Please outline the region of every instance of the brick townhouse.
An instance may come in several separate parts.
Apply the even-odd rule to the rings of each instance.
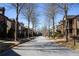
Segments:
[[[14,38],[15,25],[15,19],[10,19],[6,16],[5,15],[5,8],[3,7],[1,8],[0,9],[0,38]],[[18,33],[21,37],[20,33],[25,33],[23,32],[24,26],[23,24],[18,22]]]
[[[6,8],[2,7],[0,9],[0,38],[10,38],[14,38],[15,28],[15,19],[11,19],[6,16],[5,15],[5,9]],[[17,29],[18,27],[17,32],[18,36],[16,37],[20,38],[27,37],[28,36],[28,28],[25,28],[23,23],[19,23],[18,21],[17,25],[18,23],[18,25]],[[32,31],[33,31],[35,30],[29,29],[30,32],[29,35],[32,36]],[[13,39],[9,39],[11,40]]]
[[[3,8],[0,8],[0,38],[6,37],[6,33],[7,27],[6,22],[7,24],[6,20],[9,19],[3,14],[5,14],[4,10],[5,12],[5,8],[1,7]]]
[[[67,28],[68,34],[68,38],[72,38],[70,37],[74,36],[78,37],[79,35],[79,15],[68,15],[67,18]],[[58,24],[57,29],[59,31],[64,35],[65,33],[65,28],[66,30],[65,25],[65,18],[63,18],[63,20],[59,22],[59,26]]]

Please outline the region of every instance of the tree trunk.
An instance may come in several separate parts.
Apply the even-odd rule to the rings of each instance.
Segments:
[[[17,4],[16,8],[16,12],[17,16],[16,14],[15,26],[15,40],[13,41],[17,41],[17,37],[18,25],[18,7],[19,9],[18,4],[17,2],[16,6]]]
[[[64,6],[65,10],[64,8],[65,16],[65,30],[66,42],[68,42],[68,25],[67,14],[67,5],[65,4]]]
[[[34,23],[32,26],[32,37],[34,36],[34,32],[33,34],[34,30]]]
[[[53,17],[53,38],[55,38],[54,34],[55,32],[55,27],[54,16]]]
[[[50,37],[50,18],[49,20],[49,39]]]
[[[34,36],[33,33],[33,27],[32,30],[32,38]]]
[[[28,16],[28,39],[29,37],[29,32],[30,34],[29,30],[30,20]]]

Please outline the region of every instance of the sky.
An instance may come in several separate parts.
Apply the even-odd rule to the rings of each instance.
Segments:
[[[41,3],[43,4],[38,4],[37,12],[40,13],[40,16],[38,16],[38,20],[40,25],[39,24],[38,29],[41,28],[42,28],[43,24],[44,26],[44,22],[46,19],[44,14],[43,14],[45,10],[44,7],[46,7],[45,4]],[[1,3],[0,2],[0,7],[5,7],[6,11],[5,12],[5,16],[7,16],[9,18],[15,18],[16,17],[16,13],[14,8],[9,5],[11,4],[7,4],[3,3],[5,4]],[[79,15],[79,4],[72,4],[68,11],[68,15]],[[55,21],[55,22],[57,25],[59,21],[63,19],[63,15],[62,12],[58,14],[57,15]],[[24,24],[26,27],[27,25],[27,20],[21,16],[23,16],[24,15],[20,15],[19,18],[19,22],[25,23]]]

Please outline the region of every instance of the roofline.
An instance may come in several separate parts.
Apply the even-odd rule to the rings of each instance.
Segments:
[[[79,16],[79,15],[66,15],[69,16],[75,16],[71,19],[73,19]],[[63,18],[64,20],[65,15]]]

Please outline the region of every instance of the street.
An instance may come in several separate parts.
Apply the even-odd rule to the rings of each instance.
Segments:
[[[1,54],[1,56],[78,56],[79,54],[79,53],[72,50],[63,46],[50,41],[51,40],[47,40],[49,39],[42,36],[38,36],[40,37],[36,37],[35,39],[25,43],[19,45]]]

